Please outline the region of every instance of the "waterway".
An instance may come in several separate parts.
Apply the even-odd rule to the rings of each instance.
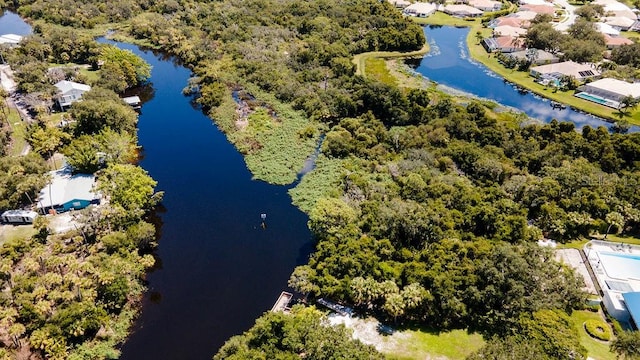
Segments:
[[[505,82],[503,78],[491,71],[482,64],[475,61],[469,56],[466,40],[470,28],[459,28],[447,26],[425,26],[424,31],[430,46],[430,51],[423,59],[410,62],[417,72],[430,80],[454,89],[479,97],[492,100],[498,103],[524,112],[530,117],[546,122],[556,119],[560,121],[570,121],[576,124],[577,129],[587,125],[594,127],[602,126],[611,127],[610,123],[586,113],[575,111],[568,107],[563,110],[551,108],[549,100],[530,93],[524,94],[513,86]]]
[[[143,148],[143,157],[140,164],[158,183],[158,189],[165,191],[162,211],[159,215],[162,223],[157,254],[160,266],[148,276],[148,291],[143,301],[142,312],[134,327],[134,332],[122,348],[122,359],[209,359],[227,339],[248,329],[261,314],[271,308],[281,291],[286,289],[288,278],[295,266],[307,262],[312,246],[306,215],[293,206],[285,186],[276,186],[253,180],[242,157],[212,122],[181,93],[191,73],[172,59],[121,42],[119,47],[131,50],[153,65],[149,87],[142,92],[143,104],[138,126],[139,143]],[[261,226],[261,213],[267,214],[266,227]]]

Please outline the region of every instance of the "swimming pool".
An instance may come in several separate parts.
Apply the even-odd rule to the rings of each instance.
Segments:
[[[579,93],[574,95],[574,96],[600,104],[605,105],[608,103],[608,100],[599,97],[583,92]]]
[[[598,254],[601,264],[604,268],[605,271],[610,278],[627,279],[631,278],[640,280],[640,255],[627,253],[605,252],[599,252]]]

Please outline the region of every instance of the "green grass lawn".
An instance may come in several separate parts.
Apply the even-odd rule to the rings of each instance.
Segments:
[[[32,225],[14,225],[16,226],[9,225],[5,225],[0,232],[0,246],[7,241],[11,241],[15,239],[21,239],[33,236],[36,233]]]
[[[580,342],[588,351],[588,356],[596,360],[616,360],[616,355],[609,350],[609,343],[597,340],[588,335],[584,329],[583,323],[588,320],[592,319],[597,320],[603,320],[601,316],[597,313],[585,310],[581,311],[574,311],[570,318],[579,334]]]
[[[374,57],[367,57],[365,60],[365,67],[368,75],[386,84],[394,86],[398,86],[398,81],[391,73],[386,65],[386,61],[382,58]]]
[[[24,148],[27,143],[25,138],[26,136],[26,123],[22,121],[16,109],[9,108],[9,112],[8,121],[11,128],[11,136],[12,140],[9,154],[12,156],[20,156]]]
[[[406,52],[390,51],[392,52],[379,51],[363,53],[355,55],[352,61],[356,66],[356,74],[366,76],[367,72],[366,68],[367,66],[367,61],[377,58],[383,59],[396,58],[423,57],[429,50],[428,44],[425,44],[422,49],[416,51],[410,52]]]
[[[406,336],[398,342],[396,349],[392,352],[385,354],[389,360],[408,360],[437,359],[441,357],[445,357],[450,360],[463,360],[469,355],[483,346],[484,342],[481,335],[474,333],[469,333],[465,330],[455,330],[447,332],[434,333],[415,330],[407,330],[402,333]]]
[[[480,25],[480,19],[478,18],[466,20],[461,18],[451,16],[439,11],[437,11],[426,18],[412,17],[411,19],[415,22],[419,24],[428,25],[451,26],[466,27],[476,25]]]

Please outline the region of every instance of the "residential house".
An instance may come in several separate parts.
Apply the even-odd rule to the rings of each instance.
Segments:
[[[515,27],[526,28],[525,29],[529,27],[531,23],[529,20],[518,18],[511,15],[501,17],[497,18],[488,23],[488,28],[494,28],[500,26],[510,26]]]
[[[554,15],[556,9],[550,4],[538,5],[530,4],[527,4],[520,6],[519,10],[524,11],[533,12],[537,14],[543,14]]]
[[[4,45],[10,47],[15,47],[22,41],[23,37],[23,36],[18,35],[14,34],[3,34],[5,35],[0,35],[0,45]]]
[[[620,31],[616,29],[612,26],[608,24],[600,22],[596,22],[598,23],[595,23],[595,29],[599,32],[606,36],[607,35],[614,36],[618,36],[620,35]]]
[[[513,52],[506,55],[517,60],[532,60],[532,65],[539,65],[550,64],[559,62],[559,58],[552,53],[543,50],[537,49],[528,49],[526,50]]]
[[[59,91],[57,102],[61,109],[65,109],[75,102],[80,100],[83,94],[91,89],[91,86],[66,80],[62,80],[54,85]]]
[[[503,36],[507,36],[517,38],[526,35],[527,31],[527,30],[519,27],[515,27],[507,25],[501,25],[503,26],[498,26],[493,29],[493,36],[496,37]]]
[[[619,104],[624,97],[631,96],[636,100],[640,100],[640,83],[633,83],[611,78],[605,78],[582,85],[578,88],[583,94],[581,97],[579,92],[576,96],[599,103],[603,103],[598,99],[603,99],[616,104]],[[591,96],[584,96],[585,93]]]
[[[410,16],[421,17],[427,17],[435,12],[437,8],[437,4],[431,3],[417,2],[404,8],[403,13]]]
[[[485,0],[465,0],[466,3],[471,6],[475,8],[483,11],[490,12],[497,11],[501,9],[503,4],[499,1]]]
[[[447,14],[458,17],[478,17],[482,15],[483,11],[475,8],[471,6],[463,4],[455,4],[451,5],[447,5],[443,7],[442,11]]]
[[[396,8],[403,9],[411,5],[411,2],[410,2],[406,0],[388,0],[389,2],[390,3],[396,7]]]
[[[635,21],[639,19],[637,15],[631,8],[624,4],[615,0],[593,0],[592,4],[602,5],[606,14],[609,16],[618,17],[625,17]]]
[[[631,40],[621,36],[616,36],[604,35],[605,43],[607,49],[611,50],[615,48],[619,47],[623,45],[631,45],[634,43]]]
[[[603,17],[602,21],[613,28],[620,31],[627,31],[638,21],[625,17]]]
[[[508,36],[498,36],[500,37],[484,38],[481,43],[487,52],[493,52],[510,53],[524,50],[524,46],[521,41],[517,38],[512,37]]]
[[[94,191],[95,177],[93,174],[72,174],[71,169],[67,167],[51,172],[51,181],[40,191],[37,203],[38,210],[43,214],[49,212],[65,212],[71,210],[83,209],[91,204],[97,204],[101,201],[99,195]]]
[[[591,65],[587,64],[582,64],[571,61],[554,63],[532,67],[530,69],[530,75],[537,78],[552,78],[559,79],[563,76],[570,76],[579,81],[583,81],[587,79],[600,76],[600,72]]]

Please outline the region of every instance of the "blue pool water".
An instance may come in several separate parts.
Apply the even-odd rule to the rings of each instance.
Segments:
[[[575,95],[577,97],[594,102],[601,104],[603,104],[603,105],[607,103],[607,100],[594,96],[590,94],[584,93],[580,93]]]
[[[598,255],[606,273],[610,278],[619,279],[629,279],[631,278],[640,280],[640,256],[638,255],[628,253],[608,252],[599,252]]]

